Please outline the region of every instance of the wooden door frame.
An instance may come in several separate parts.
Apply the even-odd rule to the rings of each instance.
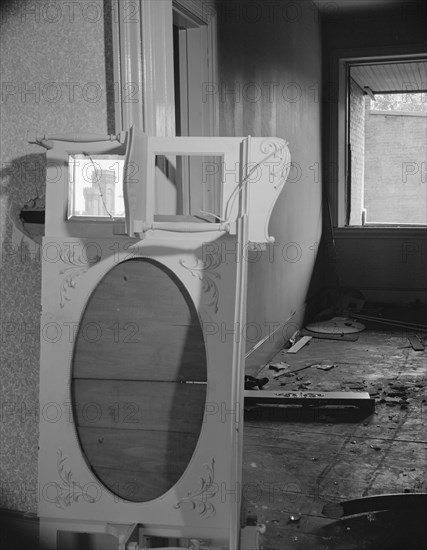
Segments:
[[[202,83],[217,83],[217,65],[216,15],[211,5],[208,10],[203,10],[204,4],[197,10],[198,3],[189,0],[112,0],[113,18],[112,26],[114,79],[118,93],[115,117],[116,133],[129,129],[133,124],[149,135],[175,136],[175,98],[173,71],[173,35],[172,30],[174,5],[178,9],[183,8],[199,19],[203,19],[206,26],[206,47],[210,55],[204,71]],[[202,121],[203,135],[210,136],[218,135],[219,123],[219,107],[217,94],[209,96],[209,101],[202,101]]]

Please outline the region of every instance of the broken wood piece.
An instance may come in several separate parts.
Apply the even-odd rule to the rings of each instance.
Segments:
[[[310,336],[304,336],[294,344],[291,348],[287,350],[287,353],[296,353],[312,339],[312,337]]]
[[[245,405],[253,404],[264,405],[294,405],[323,407],[324,406],[350,406],[366,410],[366,412],[374,412],[375,408],[375,399],[371,398],[369,392],[334,392],[298,391],[270,390],[262,391],[244,390]]]
[[[414,335],[408,335],[407,338],[409,341],[414,351],[424,351],[425,347],[424,345],[416,334],[412,334]]]

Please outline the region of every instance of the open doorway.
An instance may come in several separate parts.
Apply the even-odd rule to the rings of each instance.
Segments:
[[[212,14],[196,13],[191,2],[182,0],[173,2],[173,49],[175,108],[175,132],[177,136],[218,136],[218,112],[217,97],[204,97],[204,85],[216,81],[216,34],[215,19]],[[157,161],[159,180],[156,186],[158,196],[159,214],[170,214],[195,217],[207,221],[217,222],[221,203],[219,179],[222,171],[222,162],[220,158],[203,156],[196,157],[180,156],[172,157],[158,157]],[[164,197],[169,197],[168,204],[164,202]]]

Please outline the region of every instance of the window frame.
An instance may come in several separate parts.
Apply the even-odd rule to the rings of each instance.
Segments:
[[[349,122],[348,99],[348,73],[350,65],[359,63],[382,62],[397,60],[411,60],[422,59],[426,57],[426,53],[422,46],[410,46],[344,49],[334,50],[331,55],[329,70],[328,90],[329,112],[328,144],[329,150],[327,154],[328,163],[326,180],[331,212],[332,225],[338,233],[355,232],[365,235],[369,230],[376,234],[389,235],[401,230],[407,232],[425,233],[427,225],[369,224],[351,227],[348,223],[348,185],[347,174],[348,164]]]

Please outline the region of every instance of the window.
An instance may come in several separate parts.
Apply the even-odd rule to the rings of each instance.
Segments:
[[[354,227],[406,227],[427,225],[427,186],[426,175],[427,141],[427,62],[424,58],[409,58],[341,59],[341,85],[345,90],[345,95],[341,94],[341,105],[339,125],[343,130],[338,139],[340,152],[338,160],[339,185],[340,189],[338,203],[340,225]]]

